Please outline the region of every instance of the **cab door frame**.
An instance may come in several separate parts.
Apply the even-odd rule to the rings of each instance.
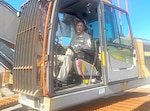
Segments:
[[[103,39],[102,42],[106,44],[102,45],[104,46],[106,62],[106,67],[105,71],[107,74],[107,81],[108,83],[113,82],[126,80],[136,78],[138,77],[138,74],[136,62],[136,58],[135,54],[136,54],[133,42],[131,26],[130,25],[128,14],[126,11],[119,8],[110,4],[104,2],[102,3],[103,7],[107,6],[113,9],[121,11],[126,14],[127,21],[128,25],[129,30],[130,28],[131,40],[131,44],[133,45],[129,46],[128,46],[120,44],[108,44],[106,38],[107,29],[106,28],[105,19],[104,17],[103,23],[104,21],[103,25],[104,29],[103,35]],[[110,54],[108,50],[108,49],[110,46],[120,50],[122,51],[125,50],[129,50],[127,51],[131,50],[133,62],[132,64],[127,63],[114,59]],[[103,14],[105,18],[105,12],[105,8],[103,8]],[[115,67],[113,70],[112,66]]]

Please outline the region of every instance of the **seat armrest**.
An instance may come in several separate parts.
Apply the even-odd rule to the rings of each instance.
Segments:
[[[80,50],[87,54],[91,55],[95,53],[94,50],[88,49],[82,49]]]

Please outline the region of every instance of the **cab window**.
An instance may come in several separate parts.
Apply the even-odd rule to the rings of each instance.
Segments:
[[[105,17],[106,38],[107,43],[117,44],[130,46],[132,45],[130,33],[128,22],[127,20],[126,13],[119,10],[113,8],[109,6],[105,5],[105,13],[104,11]]]

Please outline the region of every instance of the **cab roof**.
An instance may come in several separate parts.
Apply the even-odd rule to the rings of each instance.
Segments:
[[[90,21],[96,18],[97,14],[97,8],[99,0],[63,0],[61,4],[64,4],[62,5],[61,6],[60,12],[63,13],[65,13],[70,14],[79,18],[79,19],[83,19],[89,21]]]

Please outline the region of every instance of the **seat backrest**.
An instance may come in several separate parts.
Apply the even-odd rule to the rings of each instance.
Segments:
[[[95,64],[93,67],[94,58],[95,59],[97,60],[97,56],[95,55],[98,55],[99,41],[98,39],[92,39],[91,42],[92,44],[91,49],[90,51],[86,51],[84,52],[86,56],[89,56],[89,58],[83,59],[85,58],[76,57],[78,58],[74,59],[73,66],[75,71],[78,75],[82,76],[83,79],[84,77],[85,76],[90,76],[91,72],[93,74],[91,75],[97,76],[99,75]]]

